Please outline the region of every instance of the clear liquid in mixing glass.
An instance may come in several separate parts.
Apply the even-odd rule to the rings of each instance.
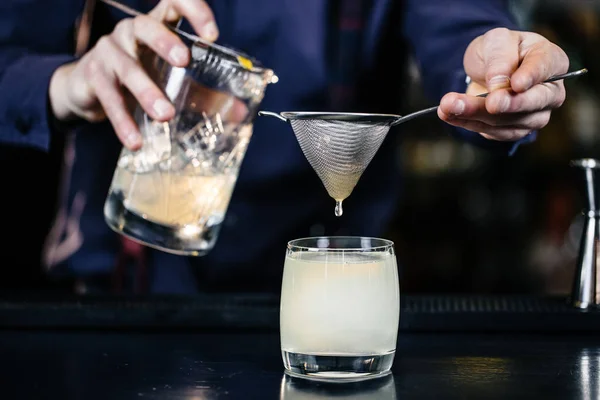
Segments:
[[[105,207],[105,213],[110,221],[119,221],[111,225],[118,231],[136,239],[142,240],[148,245],[177,254],[188,255],[202,255],[205,249],[212,248],[224,219],[228,204],[236,179],[235,175],[206,176],[162,175],[156,171],[144,174],[134,174],[126,170],[117,170],[114,183]]]
[[[221,146],[222,152],[211,148],[207,151],[194,151],[173,142],[165,127],[157,125],[153,135],[146,134],[144,148],[134,153],[124,150],[118,163],[104,211],[107,223],[116,231],[157,249],[180,255],[203,255],[213,247],[224,219],[237,178],[237,173],[251,134],[251,125],[244,126],[233,138],[229,136],[223,144],[215,143],[215,147]]]

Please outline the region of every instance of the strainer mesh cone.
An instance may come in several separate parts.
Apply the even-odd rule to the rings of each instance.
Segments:
[[[349,197],[358,181],[378,150],[385,138],[390,128],[390,123],[342,121],[327,119],[291,119],[290,122],[303,153],[323,183],[329,195],[337,201],[341,201]]]

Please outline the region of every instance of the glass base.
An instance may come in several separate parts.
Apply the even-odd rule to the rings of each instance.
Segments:
[[[329,355],[307,354],[297,353],[282,351],[282,355],[286,374],[295,377],[312,380],[330,382],[354,382],[367,380],[382,377],[388,375],[392,366],[395,354],[395,351],[380,355]]]
[[[221,222],[215,224],[202,226],[192,226],[190,230],[185,227],[172,227],[159,224],[146,219],[133,212],[129,211],[123,204],[123,196],[118,193],[111,192],[106,201],[104,209],[105,220],[111,229],[135,241],[156,249],[173,254],[185,256],[201,256],[207,254],[215,245],[221,226]]]

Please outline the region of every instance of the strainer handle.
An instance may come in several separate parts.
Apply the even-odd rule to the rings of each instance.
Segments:
[[[432,113],[437,111],[438,107],[439,106],[435,106],[409,114],[405,116],[398,118],[391,123],[391,126],[394,126],[424,115]],[[585,68],[579,70],[551,77],[542,83],[548,83],[560,80],[568,79],[582,75],[584,75],[589,71]],[[490,93],[485,93],[475,96],[482,98],[486,98]]]
[[[437,111],[438,107],[439,106],[435,106],[429,108],[412,113],[398,118],[393,121],[390,125],[393,126],[400,124],[421,116],[432,113]]]
[[[289,121],[288,120],[279,114],[274,112],[266,111],[259,111],[258,114],[260,116],[271,116],[279,119],[285,122]]]

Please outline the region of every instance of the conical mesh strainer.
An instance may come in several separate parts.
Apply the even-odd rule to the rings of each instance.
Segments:
[[[273,116],[290,123],[303,153],[321,180],[330,197],[336,201],[335,214],[342,216],[342,201],[349,197],[360,178],[380,147],[392,125],[396,124],[400,117],[395,115],[378,114],[304,112],[284,112],[280,114],[262,111],[258,114]]]
[[[258,115],[268,115],[290,123],[302,150],[305,156],[323,183],[328,193],[336,202],[335,212],[337,216],[342,216],[342,203],[352,192],[358,181],[378,150],[391,127],[424,115],[435,113],[439,106],[435,106],[403,116],[387,114],[342,113],[320,112],[283,112],[279,114],[261,110]],[[580,70],[554,76],[543,82],[547,83],[575,77],[588,73],[586,68]],[[483,93],[476,97],[487,97],[488,93]]]

